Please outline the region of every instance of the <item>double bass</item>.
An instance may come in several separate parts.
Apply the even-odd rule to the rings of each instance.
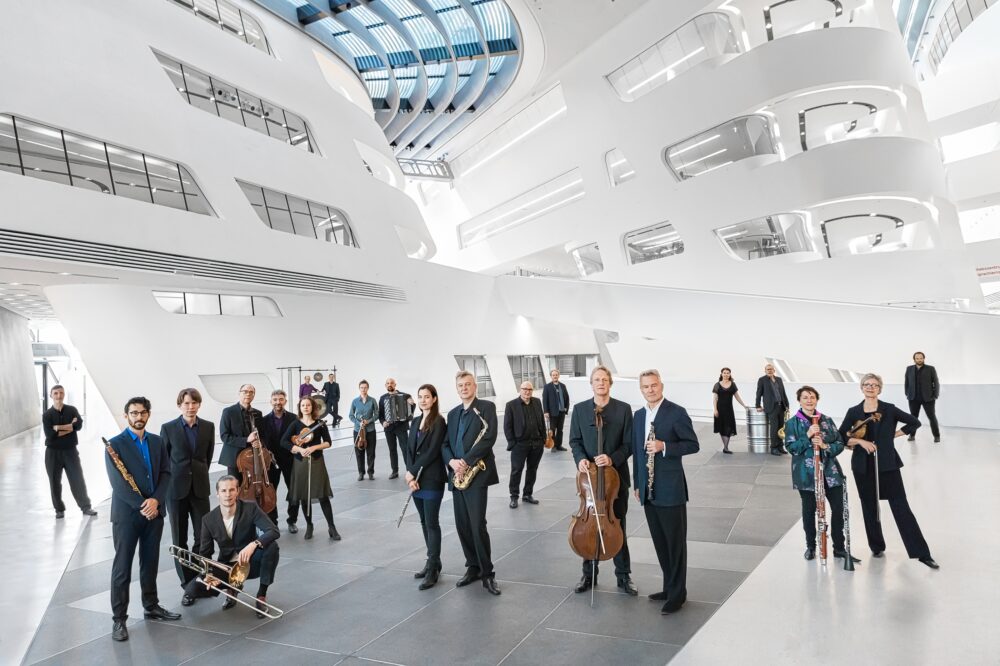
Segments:
[[[615,514],[613,505],[618,496],[621,482],[617,471],[611,466],[600,467],[592,463],[586,472],[578,471],[576,481],[580,505],[569,526],[568,539],[571,549],[584,560],[591,560],[596,569],[596,561],[606,561],[618,554],[624,544],[624,535],[620,520]],[[595,423],[597,431],[597,456],[604,455],[603,418],[603,407],[595,405]]]
[[[257,435],[256,441],[251,445],[240,452],[237,457],[237,467],[243,478],[239,491],[239,499],[256,502],[263,512],[269,513],[275,510],[277,501],[275,488],[269,480],[268,471],[274,463],[273,454],[267,449],[262,446],[258,430],[254,424],[252,432]]]

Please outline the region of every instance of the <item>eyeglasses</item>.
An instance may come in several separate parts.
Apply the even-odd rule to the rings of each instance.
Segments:
[[[131,411],[126,414],[129,416],[135,418],[144,416],[148,416],[150,413],[147,409],[142,411]]]
[[[866,384],[862,384],[862,388],[881,388],[881,385],[880,385],[876,383],[864,383]]]
[[[533,392],[534,389],[532,388],[522,388],[519,390],[523,391],[528,392]]]

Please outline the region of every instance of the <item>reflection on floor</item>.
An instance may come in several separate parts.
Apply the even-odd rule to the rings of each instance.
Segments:
[[[478,584],[457,590],[453,583],[464,570],[449,498],[442,509],[444,577],[436,587],[421,593],[412,575],[425,561],[419,522],[413,509],[399,530],[394,526],[405,499],[402,480],[388,480],[388,454],[380,439],[376,480],[357,483],[352,450],[334,448],[326,457],[334,488],[335,519],[344,541],[329,541],[317,511],[317,537],[310,542],[282,530],[280,568],[268,600],[287,611],[281,620],[261,621],[242,606],[223,614],[219,600],[203,600],[188,608],[180,607],[181,590],[167,551],[170,530],[165,531],[160,561],[159,592],[163,606],[184,613],[181,622],[159,623],[142,621],[136,571],[130,611],[130,642],[119,644],[110,640],[109,584],[112,550],[106,505],[98,520],[87,523],[26,656],[25,663],[141,663],[145,664],[218,663],[344,664],[363,660],[400,664],[475,663],[479,664],[562,663],[584,659],[594,663],[662,664],[668,661],[719,608],[798,518],[798,497],[790,487],[788,459],[743,453],[723,456],[709,425],[698,424],[703,452],[685,458],[690,489],[688,602],[683,611],[667,618],[644,595],[660,590],[661,576],[640,508],[633,500],[627,520],[634,579],[642,596],[633,599],[617,592],[610,569],[602,574],[594,609],[588,596],[571,592],[580,574],[580,562],[566,544],[567,517],[577,509],[571,452],[545,452],[534,494],[542,503],[512,510],[507,507],[509,459],[501,440],[496,446],[502,483],[492,488],[488,520],[502,597],[492,598]],[[45,484],[44,474],[33,474],[36,485]]]

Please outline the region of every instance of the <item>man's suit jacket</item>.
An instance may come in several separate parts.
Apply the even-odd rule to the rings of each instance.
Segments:
[[[924,365],[919,378],[919,387],[917,381],[917,367],[915,364],[907,367],[905,373],[904,388],[907,399],[913,401],[920,400],[922,395],[925,401],[933,401],[938,399],[940,388],[937,374],[934,366]]]
[[[763,407],[765,412],[770,412],[775,409],[776,404],[773,390],[768,376],[764,375],[758,379],[755,400],[755,407],[761,407],[763,398]],[[781,377],[775,377],[777,387],[786,408],[790,405],[784,386],[783,381]]]
[[[622,401],[611,398],[603,411],[604,422],[603,435],[604,453],[610,457],[614,466],[620,477],[620,485],[619,498],[627,494],[630,484],[630,475],[628,459],[632,454],[633,415],[630,406]],[[570,429],[570,445],[577,465],[584,459],[593,462],[597,454],[597,430],[595,420],[595,401],[591,398],[574,406]]]
[[[158,510],[160,519],[166,515],[165,500],[169,491],[171,475],[169,458],[166,449],[159,436],[146,432],[152,470],[156,480],[150,478],[141,451],[126,431],[109,440],[109,443],[133,478],[143,495],[138,495],[123,478],[109,455],[105,452],[106,469],[112,488],[111,523],[132,521],[146,498],[153,497],[158,501]]]
[[[289,449],[282,446],[281,441],[284,434],[291,425],[297,420],[296,415],[286,410],[282,413],[280,428],[276,431],[273,420],[273,411],[264,416],[259,431],[264,445],[274,456],[279,466],[284,469],[291,469],[293,457]]]
[[[632,446],[634,458],[633,462],[635,486],[639,492],[640,504],[644,504],[648,501],[655,506],[667,507],[685,504],[688,500],[688,491],[681,456],[697,453],[701,449],[689,415],[683,407],[663,399],[653,422],[654,438],[664,442],[664,451],[655,454],[653,496],[647,498],[648,472],[647,466],[648,458],[645,448],[648,429],[646,422],[647,410],[643,408],[634,413]]]
[[[183,417],[165,423],[161,428],[160,437],[164,442],[170,460],[171,474],[171,489],[170,498],[175,500],[185,498],[190,494],[199,499],[211,499],[211,490],[209,476],[209,467],[214,457],[215,439],[215,424],[202,418],[197,419],[197,433],[195,450],[191,450],[182,421]]]
[[[327,410],[327,414],[333,411],[335,405],[339,402],[340,396],[340,390],[339,383],[329,381],[323,384],[322,391],[325,395]]]
[[[543,409],[544,413],[554,417],[568,412],[570,405],[568,390],[565,384],[561,382],[557,385],[549,381],[543,388]],[[558,404],[557,390],[563,394],[563,409],[561,413]]]
[[[233,525],[233,536],[229,536],[226,531],[220,507],[216,507],[203,518],[199,554],[226,563],[234,561],[241,550],[255,540],[259,540],[264,547],[277,540],[280,535],[278,529],[256,503],[251,501],[237,500],[236,513]],[[213,557],[216,542],[219,546],[219,558]]]
[[[545,424],[541,401],[536,398],[531,398],[528,407],[535,415],[536,432],[526,432],[527,425],[524,412],[523,401],[518,397],[506,404],[504,419],[504,433],[507,440],[507,451],[511,450],[518,443],[535,442],[540,443],[545,440]]]
[[[500,483],[493,451],[498,434],[498,424],[495,404],[477,397],[470,406],[467,428],[462,439],[464,454],[463,459],[470,467],[482,460],[486,465],[486,470],[479,472],[472,482],[470,488]],[[459,423],[465,410],[461,403],[449,412],[447,420],[447,437],[442,447],[442,456],[446,466],[457,456],[454,445],[458,440]],[[473,450],[473,443],[483,427],[482,422],[471,410],[476,408],[487,424],[487,432]],[[448,466],[449,482],[453,476],[453,470]]]
[[[243,419],[241,405],[237,403],[223,410],[220,421],[220,432],[223,445],[219,459],[219,463],[226,466],[235,467],[238,454],[247,446],[247,438],[251,433],[246,430]],[[251,407],[251,412],[258,421],[262,416],[261,412]]]
[[[447,471],[442,456],[442,448],[447,435],[447,426],[443,417],[440,417],[420,439],[419,444],[417,436],[423,415],[418,413],[411,421],[406,445],[402,447],[406,470],[415,476],[422,469],[418,483],[421,489],[432,490],[443,490],[447,480]]]

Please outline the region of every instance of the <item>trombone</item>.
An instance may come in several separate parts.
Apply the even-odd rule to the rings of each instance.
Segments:
[[[239,603],[261,613],[271,619],[277,619],[283,616],[284,611],[273,605],[260,600],[241,589],[249,574],[249,564],[243,565],[236,563],[229,565],[216,561],[188,550],[171,545],[168,551],[178,562],[182,566],[196,572],[202,576],[199,581],[208,588],[217,587],[222,594]],[[228,580],[222,580],[217,576],[221,572],[227,574]],[[253,603],[246,601],[246,598],[252,599]],[[259,609],[258,604],[264,607]]]

